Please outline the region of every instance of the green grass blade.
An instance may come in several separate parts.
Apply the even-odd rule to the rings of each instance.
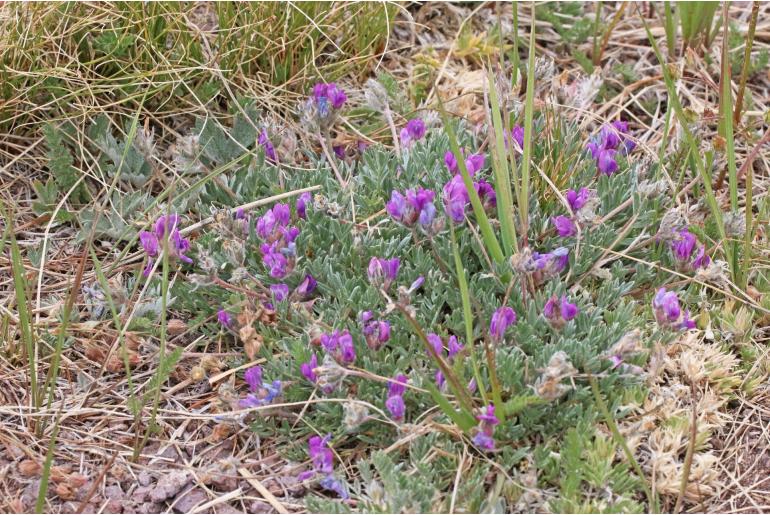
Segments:
[[[464,322],[466,333],[466,340],[469,350],[469,354],[474,375],[479,390],[482,396],[484,403],[488,403],[485,387],[481,375],[476,355],[476,346],[474,345],[473,326],[473,317],[471,307],[470,295],[464,268],[459,251],[459,247],[453,225],[450,229],[453,247],[454,262],[462,301]]]
[[[519,203],[519,210],[522,236],[525,246],[527,245],[528,235],[529,193],[532,148],[533,115],[534,109],[534,89],[535,79],[534,75],[535,63],[535,13],[533,9],[530,30],[530,37],[528,53],[527,82],[525,105],[524,138],[524,145],[521,172],[521,183]]]
[[[44,464],[42,470],[39,489],[35,507],[35,513],[44,513],[45,503],[49,485],[50,474],[52,466],[55,447],[60,425],[61,416],[59,412],[51,434],[50,441],[48,445]]]
[[[679,100],[671,73],[650,30],[646,20],[642,19],[647,35],[657,59],[661,64],[662,72],[668,93],[669,100],[673,108],[691,151],[691,157],[695,163],[698,172],[702,180],[703,188],[706,195],[706,200],[716,224],[721,239],[726,245],[727,237],[722,214],[712,188],[711,179],[702,161],[698,144],[689,127],[689,123]],[[732,252],[729,246],[725,246],[725,251],[727,255],[728,263],[732,263]],[[736,272],[733,268],[731,271],[734,278]]]
[[[34,408],[40,408],[40,394],[37,383],[37,371],[35,342],[33,334],[33,324],[27,301],[26,286],[26,281],[24,277],[24,267],[23,260],[13,227],[12,214],[6,211],[5,216],[9,230],[11,254],[11,263],[13,279],[21,338],[24,346],[28,365],[30,380],[30,394]]]
[[[466,167],[464,158],[460,150],[457,138],[453,128],[441,101],[439,97],[440,108],[440,112],[444,126],[448,136],[450,147],[455,158],[469,196],[475,217],[486,249],[496,263],[503,264],[505,259],[501,246],[497,239],[479,198],[478,194],[473,186],[473,182]]]
[[[490,69],[488,74],[489,94],[491,112],[495,137],[493,141],[492,158],[492,166],[497,186],[497,210],[502,229],[502,240],[506,255],[511,256],[518,247],[514,218],[514,210],[511,192],[510,174],[508,168],[508,158],[505,146],[505,133],[506,129],[503,124],[500,104],[497,94],[497,90],[494,78]],[[508,138],[510,144],[511,138]]]

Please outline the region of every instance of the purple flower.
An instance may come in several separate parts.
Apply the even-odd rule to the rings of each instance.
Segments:
[[[273,295],[276,302],[280,302],[284,300],[288,296],[289,290],[289,286],[283,283],[274,284],[269,287]]]
[[[514,125],[511,132],[512,139],[516,142],[522,150],[524,146],[524,132],[525,132],[523,127],[519,125]]]
[[[317,282],[311,274],[307,274],[300,284],[295,288],[295,294],[301,297],[306,297],[312,293],[317,287]]]
[[[385,405],[394,420],[399,422],[403,420],[405,413],[405,404],[402,395],[394,395],[388,397],[386,401]]]
[[[404,374],[400,374],[388,381],[388,396],[402,396],[405,392],[408,379]]]
[[[577,228],[575,224],[572,219],[568,217],[563,215],[559,215],[551,218],[551,221],[555,228],[559,236],[563,238],[568,237],[574,236],[577,232]]]
[[[466,167],[470,176],[476,175],[474,174],[483,168],[485,161],[484,155],[480,154],[472,154],[465,160]]]
[[[671,247],[675,258],[680,262],[688,263],[690,260],[697,244],[697,240],[695,236],[686,229],[681,229],[678,234],[671,242]]]
[[[274,146],[270,140],[266,129],[263,129],[260,133],[258,140],[258,144],[262,146],[265,152],[266,157],[271,161],[276,162],[277,158]]]
[[[220,324],[226,327],[230,325],[232,321],[231,317],[228,312],[223,309],[220,309],[217,314],[217,319]]]
[[[494,433],[495,427],[499,424],[499,420],[495,414],[495,406],[490,404],[476,417],[479,422],[477,428],[477,432],[473,439],[474,444],[485,450],[492,451],[495,449]]]
[[[705,252],[705,246],[701,245],[698,249],[696,255],[691,264],[694,269],[704,268],[708,267],[711,261],[709,257]]]
[[[446,183],[443,189],[443,200],[446,213],[455,223],[461,223],[464,219],[466,206],[470,200],[469,195],[461,175],[456,175]]]
[[[423,228],[430,227],[435,217],[436,211],[433,201],[436,193],[430,190],[419,187],[416,189],[407,189],[404,196],[396,190],[392,191],[391,200],[386,203],[386,210],[394,220],[407,227],[411,227],[418,221]]]
[[[317,383],[317,375],[315,374],[315,370],[318,366],[318,361],[317,357],[315,353],[313,353],[309,361],[301,364],[300,369],[302,375],[309,381],[313,383]]]
[[[618,165],[615,159],[616,152],[627,154],[635,148],[635,144],[627,137],[628,129],[628,122],[616,121],[609,125],[605,125],[600,131],[599,136],[587,144],[586,147],[591,153],[592,157],[596,160],[597,168],[600,172],[609,176],[618,169]]]
[[[151,232],[145,231],[141,231],[139,234],[140,243],[148,257],[153,258],[158,256],[159,252],[159,242],[157,236]]]
[[[501,342],[508,327],[516,323],[516,314],[512,308],[504,306],[497,309],[492,315],[489,329],[491,338],[496,342]]]
[[[321,343],[324,349],[341,365],[346,366],[352,364],[356,358],[356,353],[352,337],[348,330],[342,331],[335,330],[330,334],[324,334],[321,338]]]
[[[309,441],[309,449],[308,453],[314,468],[317,473],[325,474],[329,474],[333,473],[333,454],[331,450],[328,446],[328,442],[331,438],[331,435],[328,435],[323,438],[316,436],[311,437]]]
[[[614,172],[618,170],[618,165],[615,159],[615,150],[604,149],[599,151],[599,154],[597,160],[597,167],[600,172],[610,177]]]
[[[264,215],[257,219],[256,230],[258,236],[265,240],[271,241],[280,236],[280,229],[286,227],[290,220],[290,208],[288,204],[277,203],[273,208],[266,211]]]
[[[275,380],[271,383],[262,382],[262,371],[258,365],[247,370],[243,377],[249,386],[251,391],[245,398],[240,400],[238,405],[242,408],[247,408],[263,406],[269,404],[282,394],[282,384],[280,380]]]
[[[440,391],[443,391],[446,382],[445,378],[443,374],[439,369],[435,374],[435,381],[437,386]]]
[[[263,257],[263,263],[265,267],[269,269],[269,272],[272,277],[280,279],[284,278],[288,272],[288,261],[287,259],[277,246],[276,243],[270,244],[264,243],[260,247]]]
[[[485,210],[488,211],[496,207],[496,194],[494,188],[484,180],[474,183],[474,187]]]
[[[386,402],[386,407],[395,421],[403,421],[405,411],[405,406],[403,396],[406,390],[406,384],[408,379],[404,374],[400,374],[388,382],[388,396]]]
[[[336,493],[343,499],[350,497],[341,482],[334,477],[333,463],[334,459],[333,453],[327,444],[331,438],[331,433],[322,438],[316,435],[310,438],[308,444],[308,452],[312,465],[312,469],[302,473],[297,477],[301,481],[305,481],[319,475],[322,476],[319,482],[320,486]]]
[[[363,327],[362,331],[368,347],[373,350],[379,350],[390,338],[390,324],[388,321],[376,320],[373,319],[373,315],[371,311],[365,311],[361,313],[360,317]]]
[[[551,252],[544,254],[540,254],[536,252],[532,252],[530,267],[534,270],[536,282],[540,284],[546,279],[557,275],[563,271],[567,266],[569,262],[568,254],[569,250],[564,247],[558,247]]]
[[[422,139],[425,135],[426,129],[424,122],[420,118],[416,118],[409,121],[406,126],[401,130],[400,134],[401,144],[405,147],[409,147],[415,141]]]
[[[321,116],[324,117],[328,115],[329,105],[333,110],[338,110],[343,106],[347,99],[347,97],[343,90],[339,89],[335,83],[317,83],[313,89],[313,96]]]
[[[154,226],[153,232],[141,231],[139,234],[140,243],[148,257],[148,262],[143,272],[144,277],[149,276],[154,260],[159,257],[161,248],[161,243],[167,239],[169,256],[172,259],[177,259],[187,263],[192,263],[192,259],[184,254],[190,247],[190,242],[181,236],[178,228],[179,218],[177,214],[171,214],[159,217]]]
[[[332,149],[336,157],[341,160],[344,160],[345,156],[346,156],[345,147],[342,145],[333,145]]]
[[[259,365],[248,368],[244,374],[244,379],[248,385],[251,392],[256,392],[262,383],[262,369]]]
[[[689,318],[689,311],[682,312],[677,294],[672,291],[668,291],[664,288],[660,288],[654,297],[652,305],[655,317],[658,324],[664,327],[675,329],[691,329],[695,327],[695,322]]]
[[[543,310],[543,313],[545,317],[555,328],[560,329],[569,321],[575,318],[579,312],[577,305],[569,302],[566,296],[562,296],[560,300],[555,296],[552,296],[546,303]]]
[[[372,257],[368,266],[368,278],[372,284],[385,290],[388,290],[390,286],[396,278],[399,270],[400,262],[399,258],[388,259]]]
[[[307,206],[312,203],[312,196],[310,192],[305,192],[298,197],[296,204],[296,210],[297,216],[301,219],[305,219],[306,217]]]
[[[465,159],[466,169],[471,177],[484,166],[485,158],[483,154],[472,154]],[[444,160],[447,167],[451,173],[455,174],[459,173],[459,168],[455,156],[451,150],[446,152]],[[464,152],[461,148],[461,154],[464,155]]]
[[[459,341],[456,336],[453,335],[449,337],[447,342],[448,352],[448,357],[451,361],[458,353],[462,352],[463,348],[462,344]]]
[[[565,196],[568,203],[572,212],[576,213],[588,202],[590,195],[590,191],[586,188],[582,187],[577,193],[575,190],[570,189],[567,191]]]
[[[443,347],[443,343],[441,337],[434,333],[427,334],[427,339],[429,343],[437,355],[442,356],[444,348]]]

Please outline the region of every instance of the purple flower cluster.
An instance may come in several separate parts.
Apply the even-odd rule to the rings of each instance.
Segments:
[[[495,414],[495,406],[490,404],[482,410],[480,414],[476,417],[479,422],[476,433],[472,440],[475,445],[482,449],[489,451],[495,451],[494,433],[495,427],[499,424],[499,420]]]
[[[255,366],[246,370],[244,374],[244,379],[248,385],[250,392],[245,399],[240,400],[239,404],[241,408],[248,408],[262,406],[269,404],[277,397],[281,394],[282,388],[281,380],[275,380],[271,383],[263,382],[262,371],[261,366]]]
[[[453,363],[456,357],[464,348],[456,336],[452,335],[447,339],[447,351],[445,356],[444,349],[444,345],[441,337],[434,333],[431,333],[427,335],[428,342],[435,353],[438,357],[446,357],[449,360],[450,364]],[[443,389],[445,385],[445,378],[441,370],[436,370],[435,379],[439,389]]]
[[[334,477],[334,469],[333,465],[334,459],[333,453],[327,444],[331,439],[331,435],[329,434],[322,438],[316,435],[310,438],[308,444],[308,454],[311,460],[312,465],[312,469],[302,473],[297,477],[302,482],[321,475],[320,485],[327,490],[333,491],[343,499],[348,499],[348,494],[341,482]]]
[[[491,339],[496,343],[500,343],[504,338],[505,333],[508,328],[516,323],[517,319],[516,313],[512,308],[505,306],[496,309],[491,318],[489,329]]]
[[[316,108],[321,118],[327,118],[331,112],[340,110],[347,100],[347,96],[344,91],[337,87],[336,83],[316,83],[313,88],[313,94],[312,98],[315,103]]]
[[[186,263],[193,263],[192,259],[185,255],[185,252],[189,250],[190,246],[189,240],[182,237],[178,229],[179,221],[178,215],[174,214],[162,216],[158,219],[152,232],[142,230],[139,234],[140,243],[148,257],[148,261],[143,273],[145,277],[149,276],[155,260],[160,256],[163,249],[163,242],[167,241],[168,254],[170,259],[177,259]]]
[[[432,232],[434,222],[436,214],[436,210],[433,200],[435,196],[435,192],[421,187],[414,189],[408,189],[403,195],[399,192],[395,190],[392,191],[391,198],[386,204],[386,210],[391,217],[397,222],[407,227],[413,227],[415,223],[419,223],[420,227],[427,232]]]
[[[229,327],[232,322],[231,316],[225,309],[220,309],[217,314],[217,319],[220,324],[225,327]]]
[[[362,326],[362,330],[368,347],[375,351],[379,350],[390,338],[390,322],[382,320],[375,320],[372,311],[365,311],[360,314],[360,319]]]
[[[461,174],[456,174],[447,182],[443,188],[443,197],[444,207],[447,214],[454,222],[460,223],[464,220],[466,209],[471,200],[463,178]],[[489,211],[496,206],[496,194],[494,188],[486,181],[481,180],[473,182],[474,188],[485,210]],[[476,174],[475,168],[470,175]]]
[[[588,202],[591,196],[591,191],[584,187],[577,191],[571,189],[567,190],[565,196],[570,208],[573,213],[578,213]]]
[[[558,235],[563,238],[574,236],[577,232],[577,226],[573,220],[569,217],[562,215],[557,216],[553,217],[552,216],[551,221],[554,226],[556,230]]]
[[[400,263],[400,258],[388,259],[372,257],[368,266],[368,277],[370,282],[377,287],[387,291],[395,280],[398,274]]]
[[[560,300],[556,296],[552,296],[546,303],[543,310],[544,316],[554,328],[559,329],[563,328],[565,324],[575,318],[579,312],[577,305],[569,302],[566,296],[562,296]]]
[[[300,369],[301,374],[309,381],[312,383],[317,383],[318,377],[316,371],[318,367],[318,361],[317,356],[314,352],[311,356],[309,361],[301,364]]]
[[[697,238],[685,228],[678,232],[670,243],[673,256],[681,268],[696,270],[700,268],[706,268],[710,263],[710,258],[706,254],[704,245],[697,246]]]
[[[569,262],[569,250],[565,247],[559,247],[548,253],[542,254],[533,251],[528,257],[526,253],[516,266],[520,271],[530,273],[535,285],[540,285],[550,278],[558,276],[567,266]]]
[[[414,142],[423,138],[426,132],[426,128],[422,119],[418,118],[414,118],[408,122],[406,126],[400,132],[400,137],[401,145],[405,148],[409,148]]]
[[[277,161],[277,157],[274,146],[269,137],[268,133],[266,129],[262,129],[259,135],[258,139],[258,143],[263,149],[265,153],[266,158],[270,161],[275,162]]]
[[[347,366],[353,363],[356,358],[356,353],[355,348],[351,334],[347,330],[341,331],[333,329],[332,333],[322,335],[321,340],[321,344],[327,353],[332,356],[337,363],[343,366]]]
[[[615,155],[619,153],[623,155],[630,153],[635,147],[635,143],[627,137],[629,129],[627,122],[621,121],[615,121],[610,124],[603,127],[600,131],[598,138],[595,138],[586,145],[587,148],[596,162],[597,169],[602,173],[609,176],[618,170],[618,166]]]
[[[388,395],[385,404],[386,407],[395,421],[399,422],[403,421],[405,413],[405,404],[403,398],[405,392],[408,379],[405,375],[399,374],[388,382]]]
[[[478,171],[482,169],[485,163],[485,158],[483,154],[470,154],[465,160],[465,165],[468,172],[471,177]],[[450,150],[445,153],[444,162],[451,173],[458,174],[459,170],[458,164],[453,152]],[[462,148],[460,153],[464,155]]]
[[[695,322],[689,318],[689,311],[682,312],[677,294],[672,291],[668,291],[664,288],[660,288],[653,299],[652,306],[655,317],[659,325],[666,328],[686,330],[695,328]]]
[[[257,220],[256,227],[257,235],[265,241],[260,247],[262,253],[264,266],[268,269],[272,278],[283,279],[293,269],[296,251],[294,242],[299,234],[299,229],[288,225],[290,221],[290,205],[278,203]]]

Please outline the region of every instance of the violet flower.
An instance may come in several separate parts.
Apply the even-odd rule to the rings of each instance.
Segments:
[[[368,266],[368,277],[370,282],[377,287],[388,290],[397,277],[400,264],[400,258],[387,259],[372,257]]]
[[[263,382],[262,370],[260,366],[255,366],[248,369],[244,374],[244,379],[249,386],[250,392],[245,399],[239,400],[239,407],[244,408],[257,407],[269,404],[282,393],[282,384],[280,380],[276,380],[271,383]]]
[[[517,318],[515,312],[512,308],[505,306],[496,309],[491,318],[489,330],[490,332],[490,336],[494,342],[499,343],[503,340],[507,328],[516,323]]]
[[[698,250],[691,264],[694,269],[704,268],[708,267],[711,261],[709,256],[705,252],[705,246],[701,245]]]
[[[599,171],[609,176],[613,174],[618,168],[616,157],[616,153],[627,154],[635,148],[635,143],[628,138],[628,123],[621,121],[615,121],[601,129],[598,137],[589,142],[586,146],[595,160]]]
[[[579,309],[576,304],[573,304],[569,302],[566,296],[562,296],[560,300],[555,296],[552,296],[546,303],[543,310],[544,316],[554,328],[559,329],[563,328],[566,322],[573,320],[579,313]]]
[[[414,118],[407,123],[406,127],[403,128],[400,133],[400,138],[402,146],[406,148],[410,147],[414,142],[423,138],[426,131],[425,125],[422,119],[418,118]]]
[[[322,117],[328,116],[330,108],[336,111],[342,108],[347,99],[345,92],[339,88],[335,83],[316,83],[313,89],[313,96],[318,110]]]
[[[482,449],[488,451],[494,451],[495,449],[494,433],[495,427],[499,424],[499,420],[495,414],[495,406],[490,404],[476,417],[479,422],[476,435],[472,439],[473,443]]]
[[[295,289],[294,293],[301,298],[307,297],[309,295],[315,290],[317,286],[317,282],[313,276],[308,273],[305,277]]]
[[[448,350],[448,358],[451,360],[459,353],[464,349],[463,345],[459,341],[456,336],[452,335],[448,338],[447,344]]]
[[[321,338],[321,344],[326,351],[333,357],[336,362],[343,366],[347,366],[353,363],[356,358],[356,353],[352,337],[347,330],[341,332],[335,329],[331,334],[324,334]]]
[[[406,384],[408,379],[404,374],[400,374],[388,382],[388,396],[385,404],[393,419],[398,422],[403,421],[405,413],[405,406],[403,396],[406,390]]]
[[[301,219],[305,219],[307,215],[307,206],[312,204],[312,195],[309,191],[301,194],[298,198],[296,202],[296,210],[297,216]]]
[[[248,368],[244,374],[244,380],[248,385],[251,392],[256,392],[262,383],[262,369],[259,365]]]
[[[345,147],[342,145],[333,145],[332,149],[336,157],[341,160],[344,160],[346,156]]]
[[[562,215],[551,217],[551,221],[555,228],[559,236],[563,238],[574,236],[577,232],[577,227],[573,220],[569,217]]]
[[[533,252],[529,261],[525,265],[525,269],[532,274],[535,284],[539,285],[548,279],[557,276],[568,266],[569,260],[569,250],[564,247],[558,247],[551,252],[543,254]]]
[[[317,357],[314,352],[311,356],[309,361],[301,364],[300,369],[301,374],[309,381],[312,383],[316,383],[318,379],[314,369],[318,368],[318,361]]]
[[[225,309],[219,309],[217,315],[217,319],[220,324],[225,327],[229,327],[232,322],[232,319],[230,315]]]
[[[496,207],[496,194],[492,185],[485,181],[481,180],[474,183],[474,187],[479,197],[484,210],[488,212],[492,210]]]
[[[659,325],[666,328],[684,330],[695,328],[695,322],[689,318],[689,311],[682,312],[677,294],[672,291],[668,291],[664,288],[660,288],[653,299],[652,305],[655,318]]]
[[[287,297],[289,293],[289,289],[288,285],[283,283],[276,284],[270,285],[270,290],[273,295],[276,302],[281,302]]]
[[[142,231],[139,234],[140,243],[148,257],[148,262],[143,272],[143,276],[147,277],[150,273],[155,260],[159,257],[161,252],[162,242],[167,239],[169,256],[170,260],[178,260],[188,263],[193,263],[192,259],[184,254],[190,247],[190,243],[188,239],[182,237],[178,229],[179,221],[178,215],[174,214],[162,216],[158,219],[152,232]]]
[[[484,166],[485,158],[483,154],[470,154],[465,160],[466,169],[471,177]],[[445,153],[445,159],[444,157],[445,164],[451,173],[455,174],[459,174],[459,168],[454,153],[450,150]],[[464,151],[461,148],[461,155],[464,155]]]
[[[332,450],[329,448],[328,443],[331,439],[331,434],[327,434],[324,438],[318,436],[314,436],[309,439],[308,446],[308,454],[311,460],[312,469],[301,473],[298,477],[298,481],[305,481],[318,476],[322,476],[319,483],[323,488],[336,492],[343,500],[349,497],[347,492],[343,485],[333,475],[334,471],[333,467],[334,457]]]
[[[428,333],[427,338],[429,344],[437,356],[448,359],[450,364],[452,364],[457,356],[464,348],[457,338],[457,337],[453,335],[449,337],[447,344],[448,348],[448,352],[445,355],[443,342],[440,336],[434,333]],[[445,385],[445,378],[441,370],[437,370],[435,376],[435,380],[439,390],[443,390]]]
[[[518,144],[519,148],[523,149],[524,145],[524,128],[520,125],[516,124],[511,131],[512,140]],[[506,141],[507,144],[507,138]]]
[[[288,274],[289,268],[289,262],[285,255],[281,252],[276,243],[270,244],[264,243],[259,247],[262,253],[264,266],[269,269],[270,276],[278,279],[282,279]]]
[[[273,162],[277,162],[277,158],[274,146],[270,140],[266,129],[263,129],[260,133],[258,139],[258,144],[262,146],[265,152],[267,159]]]
[[[392,191],[391,198],[386,204],[386,210],[395,221],[407,227],[413,227],[418,222],[425,230],[430,228],[436,215],[436,211],[433,201],[436,193],[430,190],[419,187],[416,189],[407,189],[404,195],[395,190]]]
[[[588,201],[590,196],[590,192],[587,188],[583,187],[577,192],[574,190],[570,189],[566,192],[565,196],[570,208],[573,213],[577,213]]]
[[[362,330],[368,347],[375,351],[380,349],[390,338],[390,322],[381,320],[374,320],[374,316],[371,311],[363,311],[360,316],[360,320],[363,326]]]
[[[454,222],[459,223],[463,222],[465,215],[466,206],[470,201],[469,195],[461,175],[456,175],[445,184],[443,191],[443,200],[446,213]]]
[[[290,208],[288,204],[278,203],[271,208],[267,210],[264,215],[257,219],[256,228],[257,235],[264,240],[269,241],[273,241],[281,236],[280,229],[286,227],[290,220]]]

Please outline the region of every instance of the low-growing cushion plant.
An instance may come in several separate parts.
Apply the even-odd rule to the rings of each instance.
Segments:
[[[262,437],[273,439],[284,458],[298,462],[296,476],[318,494],[306,500],[313,511],[407,511],[643,511],[654,506],[655,498],[613,422],[645,397],[644,368],[652,345],[695,327],[693,311],[703,287],[681,278],[718,274],[721,269],[685,221],[660,193],[667,188],[658,165],[635,156],[634,129],[619,119],[587,136],[559,117],[536,117],[528,133],[519,125],[471,128],[462,120],[429,115],[409,121],[400,132],[398,152],[379,145],[305,154],[309,164],[300,171],[283,165],[275,150],[280,144],[266,131],[220,159],[223,132],[203,143],[195,155],[208,170],[230,162],[218,183],[207,182],[184,205],[200,213],[214,212],[207,223],[194,225],[173,213],[174,201],[158,211],[158,222],[137,236],[148,257],[136,278],[167,286],[170,272],[181,270],[167,294],[175,310],[187,312],[191,324],[221,343],[243,347],[242,393],[222,408],[224,419],[249,423]],[[348,103],[347,96],[334,84],[318,84],[304,108],[307,123],[326,135]],[[527,155],[535,172],[525,184],[517,173]],[[255,200],[286,197],[252,209]],[[501,158],[513,173],[500,176]],[[526,195],[527,214],[518,212]]]

